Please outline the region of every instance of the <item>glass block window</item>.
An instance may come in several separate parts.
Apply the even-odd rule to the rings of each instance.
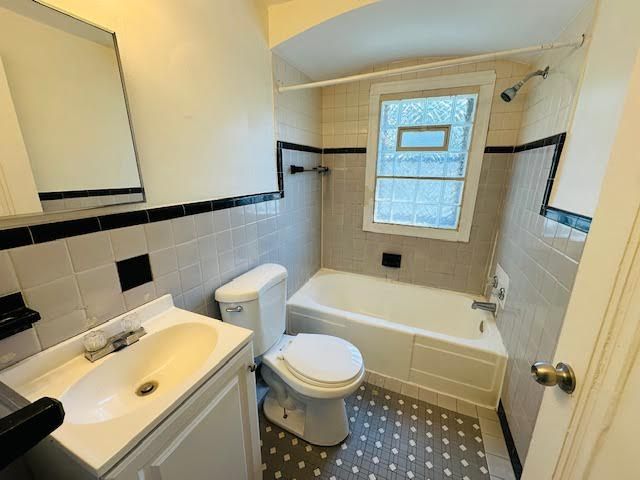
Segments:
[[[467,165],[478,99],[477,92],[453,95],[387,100],[381,100],[373,221],[379,223],[454,230],[458,228],[467,171]]]

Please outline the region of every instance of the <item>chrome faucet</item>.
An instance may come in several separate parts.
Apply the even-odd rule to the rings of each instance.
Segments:
[[[112,336],[105,340],[103,332],[99,330],[94,332],[94,337],[90,348],[88,342],[85,342],[85,351],[84,355],[89,361],[94,362],[113,352],[118,351],[136,342],[147,333],[143,326],[133,330],[124,331]],[[102,340],[94,338],[100,336],[102,333]]]
[[[496,313],[497,308],[497,304],[492,302],[486,302],[476,301],[474,300],[471,306],[472,309],[477,309],[487,311],[492,313]]]

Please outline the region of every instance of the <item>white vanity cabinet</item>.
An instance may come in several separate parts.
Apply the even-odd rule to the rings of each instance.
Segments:
[[[249,367],[253,362],[252,348],[250,343],[239,352],[218,372],[203,385],[176,410],[160,424],[121,461],[102,478],[110,480],[217,480],[251,480],[261,478],[261,466],[255,381]]]

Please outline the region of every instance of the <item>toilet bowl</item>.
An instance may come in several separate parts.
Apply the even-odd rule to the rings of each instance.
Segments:
[[[349,428],[344,399],[358,388],[364,377],[365,370],[361,353],[355,346],[343,339],[327,335],[303,334],[292,336],[285,334],[286,316],[286,268],[275,264],[264,264],[240,276],[216,290],[215,298],[220,304],[223,321],[254,330],[254,355],[262,360],[261,373],[270,388],[263,405],[265,415],[270,421],[310,443],[325,446],[336,445],[349,435]]]
[[[361,354],[353,345],[342,339],[326,335],[314,335],[300,334],[296,336],[284,335],[281,340],[263,356],[262,377],[271,388],[264,402],[264,414],[270,421],[312,444],[327,446],[336,445],[349,435],[349,429],[344,399],[358,388],[364,377],[364,368]]]

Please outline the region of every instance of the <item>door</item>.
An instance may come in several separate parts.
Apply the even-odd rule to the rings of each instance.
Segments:
[[[628,456],[624,462],[608,446],[619,444],[634,448],[639,453],[635,439],[630,439],[624,425],[637,424],[638,419],[629,414],[628,401],[636,397],[640,334],[640,156],[637,146],[638,126],[640,122],[640,56],[636,62],[618,131],[607,167],[598,204],[574,286],[557,349],[554,363],[561,361],[571,365],[577,378],[577,388],[571,396],[556,388],[549,388],[545,392],[523,473],[524,480],[611,478],[639,478],[635,459]]]
[[[130,480],[201,480],[229,479],[248,480],[260,478],[260,460],[256,396],[254,375],[246,367],[253,362],[251,347],[245,347],[223,370],[219,372],[142,442],[125,460],[106,476],[107,479]]]

